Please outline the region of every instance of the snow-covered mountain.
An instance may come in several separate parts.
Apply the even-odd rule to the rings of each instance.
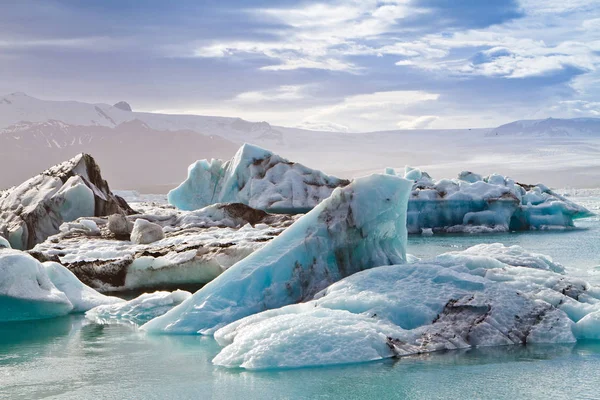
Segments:
[[[4,132],[11,132],[21,127],[25,123],[40,123],[50,121],[59,121],[67,125],[88,126],[115,127],[124,123],[136,120],[142,121],[152,129],[169,131],[180,130],[191,130],[201,133],[215,134],[236,141],[243,141],[261,138],[276,141],[280,139],[281,133],[266,122],[250,122],[237,118],[188,115],[174,115],[136,112],[127,110],[128,103],[122,101],[113,106],[106,104],[94,104],[72,101],[51,101],[38,99],[22,93],[13,93],[0,98],[0,135]]]
[[[48,167],[83,152],[91,153],[105,169],[104,174],[116,189],[130,189],[166,193],[185,177],[187,166],[202,158],[231,158],[242,143],[255,144],[311,167],[346,179],[381,171],[387,167],[403,168],[406,164],[421,168],[438,177],[452,177],[464,170],[475,170],[484,174],[501,173],[522,182],[544,182],[556,187],[600,187],[600,119],[553,119],[529,121],[518,121],[495,128],[428,130],[406,130],[360,133],[315,131],[271,125],[267,122],[252,122],[236,118],[188,115],[176,115],[136,112],[128,103],[121,101],[113,106],[72,101],[52,101],[36,99],[20,92],[0,97],[0,171],[11,171],[0,175],[0,188],[17,184]]]
[[[585,118],[563,119],[548,118],[541,120],[521,120],[503,125],[490,131],[487,136],[527,136],[532,137],[536,136],[551,137],[572,137],[593,136],[600,137],[600,118]]]

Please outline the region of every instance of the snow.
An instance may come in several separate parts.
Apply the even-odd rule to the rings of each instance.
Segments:
[[[165,313],[172,308],[192,296],[190,292],[179,290],[171,292],[159,291],[152,293],[145,293],[133,299],[128,301],[110,305],[102,305],[89,310],[86,314],[86,318],[98,324],[120,324],[127,323],[137,325],[142,324]]]
[[[150,332],[210,334],[227,323],[261,311],[311,299],[314,294],[336,281],[361,270],[376,266],[405,262],[407,234],[405,224],[406,203],[411,184],[406,180],[392,175],[372,175],[354,181],[346,187],[336,189],[330,197],[298,220],[280,235],[261,249],[236,264],[198,291],[188,300],[161,317],[154,319],[141,328]]]
[[[600,336],[600,288],[591,286],[584,282],[552,271],[561,269],[545,256],[538,256],[516,247],[508,248],[495,244],[478,246],[463,252],[444,254],[434,259],[408,264],[378,267],[357,273],[329,286],[308,302],[266,311],[243,318],[216,331],[215,338],[224,347],[213,361],[217,365],[250,369],[288,368],[361,362],[428,352],[482,346],[540,343],[568,343]]]
[[[244,144],[238,151],[232,160],[225,162],[221,160],[201,160],[189,166],[187,179],[179,186],[168,193],[169,203],[183,210],[195,210],[216,203],[242,203],[261,210],[285,212],[306,212],[328,197],[336,187],[348,185],[348,181],[326,175],[319,171],[308,168],[300,164],[291,162],[269,151],[253,145]]]

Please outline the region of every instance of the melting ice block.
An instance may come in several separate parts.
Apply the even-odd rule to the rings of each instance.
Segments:
[[[201,160],[191,165],[188,170],[188,178],[178,187],[168,193],[168,202],[182,210],[195,210],[216,203],[242,203],[261,210],[287,212],[306,212],[328,197],[335,188],[348,185],[349,181],[330,176],[297,163],[291,162],[269,151],[253,145],[244,144],[231,161],[214,160]]]
[[[86,314],[86,318],[98,324],[120,324],[127,323],[135,325],[142,324],[165,313],[191,296],[190,292],[179,290],[171,292],[161,291],[157,291],[153,293],[145,293],[130,301],[107,305],[102,305],[89,310]]]
[[[17,250],[5,249],[0,249],[0,321],[8,321],[50,318],[65,315],[71,312],[82,312],[98,305],[119,303],[123,300],[113,297],[105,296],[82,284],[73,274],[60,264],[50,262],[42,264],[34,258],[26,253]]]
[[[298,220],[279,236],[262,248],[230,268],[183,303],[166,314],[147,323],[141,328],[150,332],[211,334],[217,329],[240,318],[266,310],[309,300],[318,292],[332,283],[356,272],[377,266],[402,263],[406,262],[406,204],[412,183],[404,179],[389,175],[372,175],[354,181],[346,187],[336,189],[330,197]]]
[[[218,365],[251,369],[285,368],[362,362],[419,353],[472,347],[535,343],[556,343],[573,342],[578,338],[600,338],[600,288],[591,286],[587,282],[551,271],[562,269],[547,257],[539,257],[516,246],[508,248],[496,244],[443,255],[431,260],[409,264],[379,267],[360,272],[331,285],[308,302],[266,311],[236,321],[218,330],[214,337],[224,347],[212,362]]]
[[[72,311],[73,306],[66,295],[55,287],[42,264],[27,254],[16,250],[0,249],[0,321],[9,321],[48,318],[65,315]]]

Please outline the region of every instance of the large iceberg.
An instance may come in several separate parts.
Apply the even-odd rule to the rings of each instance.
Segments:
[[[408,215],[407,224],[409,233],[421,233],[430,229],[436,232],[468,232],[473,233],[501,231],[517,231],[535,229],[547,229],[555,227],[574,227],[574,219],[588,217],[592,215],[587,209],[572,202],[542,184],[534,185],[519,184],[510,178],[495,174],[486,177],[466,171],[462,172],[457,179],[434,180],[426,173],[414,168],[406,167],[405,177],[414,181],[413,189],[408,205]]]
[[[166,314],[147,323],[141,328],[150,332],[210,334],[226,324],[246,316],[262,311],[309,300],[318,292],[334,282],[359,271],[377,266],[402,263],[406,261],[406,204],[412,183],[400,177],[385,175],[373,175],[357,179],[346,187],[336,189],[330,197],[298,220],[279,236],[260,250],[234,265],[183,303]]]
[[[86,284],[100,291],[110,291],[128,289],[169,289],[185,287],[198,287],[210,281],[234,264],[262,247],[292,224],[296,217],[269,214],[242,204],[220,204],[189,212],[155,206],[144,207],[145,213],[128,216],[112,215],[107,218],[83,218],[61,225],[59,234],[49,237],[46,241],[35,246],[29,253],[41,261],[55,261],[65,266]],[[151,243],[137,244],[129,240],[131,230],[137,221],[149,221],[166,236]]]
[[[0,249],[0,321],[7,321],[49,318],[65,315],[71,312],[82,312],[103,304],[113,304],[123,301],[117,298],[105,296],[84,285],[70,272],[64,267],[55,263],[48,263],[42,264],[31,256],[21,251],[8,249]]]
[[[315,296],[314,300],[252,315],[221,328],[215,334],[215,339],[224,347],[212,362],[218,365],[251,369],[284,368],[363,362],[428,352],[472,347],[535,343],[562,343],[600,336],[600,288],[591,286],[583,281],[554,272],[562,268],[547,257],[539,257],[515,246],[509,248],[497,244],[489,246],[482,245],[464,252],[448,253],[429,261],[375,268],[357,273],[332,285]]]
[[[197,161],[189,167],[187,179],[178,187],[170,191],[168,195],[169,203],[183,210],[195,210],[216,203],[242,203],[257,209],[276,212],[306,212],[328,197],[335,188],[348,185],[350,181],[326,175],[319,171],[308,168],[298,163],[291,162],[269,151],[253,145],[244,144],[238,151],[232,160],[225,162],[217,159]]]
[[[82,217],[104,216],[116,213],[125,214],[133,212],[124,200],[112,194],[106,181],[102,178],[99,167],[91,156],[86,154],[80,154],[72,159],[53,167],[17,186],[0,193],[0,236],[4,236],[14,249],[29,249],[42,242],[49,236],[58,233],[61,224]]]

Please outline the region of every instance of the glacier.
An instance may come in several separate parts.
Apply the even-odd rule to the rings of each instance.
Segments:
[[[541,343],[570,343],[580,339],[597,339],[600,335],[600,288],[555,271],[562,271],[562,267],[547,257],[530,253],[516,246],[508,247],[495,244],[477,246],[466,251],[443,254],[433,259],[410,264],[377,267],[357,273],[329,286],[308,302],[265,311],[236,321],[216,331],[215,338],[223,348],[213,361],[215,365],[255,369],[290,368],[363,362],[430,352],[482,346]]]
[[[180,185],[168,193],[168,202],[181,210],[195,210],[216,203],[242,203],[257,209],[273,212],[300,213],[308,211],[330,195],[335,188],[348,185],[350,181],[326,175],[319,171],[308,168],[298,163],[291,162],[269,151],[250,144],[244,144],[231,160],[225,162],[217,159],[197,161],[189,167],[187,179]]]
[[[131,300],[117,304],[103,305],[98,306],[86,312],[85,316],[89,320],[95,323],[104,325],[111,324],[125,324],[140,325],[158,316],[162,315],[191,296],[191,293],[183,290],[176,290],[172,292],[158,291],[151,293],[145,293]]]
[[[299,219],[281,234],[262,248],[231,267],[197,292],[192,297],[162,316],[152,320],[142,326],[143,330],[156,333],[210,334],[228,323],[249,315],[290,304],[309,300],[318,292],[334,282],[359,271],[377,266],[402,263],[406,261],[406,208],[411,185],[410,181],[392,175],[373,175],[354,180],[350,185],[334,190],[331,196]]]
[[[132,211],[125,201],[112,193],[106,181],[102,178],[99,166],[91,156],[86,154],[80,154],[70,160],[49,169],[17,186],[0,193],[0,234],[10,242],[12,249],[29,249],[42,242],[49,236],[58,233],[61,224],[82,217],[104,216],[115,213],[128,214]]]
[[[61,265],[56,263],[41,263],[28,254],[21,251],[10,249],[0,249],[0,321],[11,321],[50,318],[65,315],[72,312],[84,312],[98,305],[113,304],[123,301],[118,298],[103,295],[81,283],[74,275]]]

